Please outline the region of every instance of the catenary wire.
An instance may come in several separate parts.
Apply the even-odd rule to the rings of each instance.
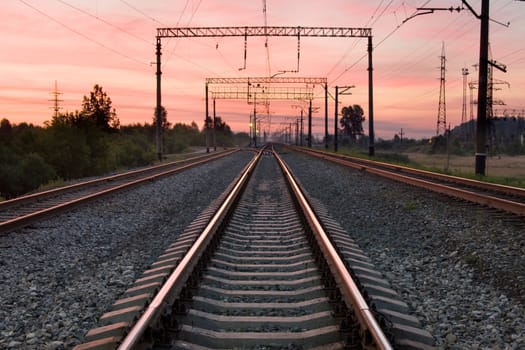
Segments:
[[[365,55],[360,56],[355,62],[340,73],[337,77],[332,80],[332,83],[334,83],[338,80],[345,74],[359,63],[366,57],[369,55],[367,54],[363,54]],[[376,42],[375,46],[372,48],[375,49],[383,43],[394,34],[398,30],[399,30],[404,23],[400,23],[402,24],[397,25],[394,29],[381,40],[377,43]],[[431,0],[427,0],[422,6],[426,6],[427,4],[431,2]]]

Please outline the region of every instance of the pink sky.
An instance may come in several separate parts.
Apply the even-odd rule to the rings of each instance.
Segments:
[[[15,0],[3,2],[0,14],[0,118],[7,118],[13,123],[28,122],[40,125],[52,118],[52,91],[57,80],[63,112],[81,109],[82,96],[89,94],[95,84],[101,85],[111,98],[122,124],[151,122],[155,105],[155,61],[155,36],[157,27],[261,26],[265,24],[262,1],[221,0],[151,1],[127,0]],[[403,1],[295,0],[277,1],[267,0],[267,25],[274,26],[371,27],[374,39],[374,77],[375,127],[377,137],[391,138],[402,129],[407,137],[419,138],[435,135],[438,107],[441,46],[444,41],[447,60],[446,92],[447,122],[453,127],[461,122],[462,92],[461,68],[466,67],[470,70],[469,81],[476,80],[479,46],[479,21],[466,9],[460,13],[444,11],[417,17],[401,24],[418,7],[458,7],[462,1]],[[244,38],[163,39],[163,102],[171,123],[196,121],[201,126],[204,119],[204,81],[211,77],[251,77],[272,75],[281,70],[295,70],[297,63],[297,38],[269,37],[269,59],[264,46],[265,39],[249,37],[246,70],[238,71],[244,64]],[[332,95],[336,85],[355,85],[351,96],[341,96],[343,105],[359,104],[368,112],[367,58],[360,59],[366,52],[367,39],[314,38],[302,37],[300,71],[279,76],[302,77],[327,77]],[[507,65],[508,73],[495,72],[495,78],[511,85],[497,85],[496,98],[507,103],[499,109],[525,109],[525,42],[523,38],[525,19],[525,3],[511,0],[491,0],[491,18],[511,25],[507,28],[492,21],[490,39],[493,59]],[[248,131],[248,118],[254,107],[243,101],[217,100],[217,113],[236,131]],[[277,130],[298,115],[299,111],[291,107],[295,102],[271,103],[272,130]],[[314,133],[324,135],[324,91],[318,86],[314,106],[322,107],[314,120]],[[334,102],[329,100],[330,134],[333,128]],[[479,13],[481,0],[468,0]],[[266,112],[261,106],[260,116]]]

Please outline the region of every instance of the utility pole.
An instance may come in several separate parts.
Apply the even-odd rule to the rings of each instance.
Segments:
[[[309,101],[308,116],[308,140],[307,144],[310,149],[312,146],[312,100]]]
[[[300,146],[303,146],[303,110],[301,107],[300,122]]]
[[[339,88],[337,85],[335,88],[335,105],[334,132],[334,152],[338,152],[338,130],[339,132],[338,123],[338,105],[339,101],[338,100],[339,92]]]
[[[205,87],[205,98],[206,102],[205,109],[205,122],[204,120],[205,135],[206,153],[210,153],[209,127],[210,119],[209,115],[208,96],[208,85],[206,82]]]
[[[339,117],[338,106],[339,102],[338,97],[340,95],[352,95],[348,92],[351,88],[355,88],[355,85],[350,86],[341,86],[343,87],[335,86],[335,103],[334,134],[334,151],[337,152],[338,150],[338,133],[339,129],[338,124],[338,115]],[[373,153],[373,141],[369,141],[371,142],[369,149],[370,153],[368,154],[371,156],[375,155]],[[369,130],[370,134],[371,140],[373,139],[373,131]],[[340,88],[343,90],[339,91],[339,89]]]
[[[372,55],[373,51],[372,36],[368,36],[368,71],[369,89],[368,94],[369,92],[369,156],[374,156],[375,154],[374,118],[373,97],[373,66]]]
[[[257,105],[256,98],[256,91],[254,94],[254,104],[253,121],[254,125],[253,136],[253,143],[254,147],[257,147],[257,125],[256,106]]]
[[[299,118],[296,119],[295,127],[296,125],[295,141],[295,145],[298,146],[299,144]]]
[[[468,130],[469,134],[469,141],[474,134],[475,136],[475,129],[474,131],[475,126],[474,117],[474,103],[475,105],[474,96],[474,92],[473,92],[477,87],[477,82],[472,82],[472,81],[467,85],[469,85],[470,95],[470,117]]]
[[[324,87],[325,91],[325,149],[328,149],[329,145],[328,144],[328,85],[326,82]]]
[[[161,122],[162,124],[161,111],[161,74],[162,76],[161,67],[161,37],[157,36],[156,41],[156,83],[157,87],[156,96],[156,106],[155,110],[156,130],[156,144],[158,160],[162,162],[162,144],[161,133],[162,129]]]
[[[481,14],[479,17],[481,21],[480,38],[479,65],[478,93],[476,143],[475,166],[475,174],[483,176],[485,175],[486,164],[487,132],[487,94],[488,82],[487,78],[488,70],[488,57],[489,35],[489,0],[482,0]]]
[[[466,123],[467,123],[467,78],[469,74],[468,68],[462,68],[463,84],[462,108],[461,127],[461,133],[466,140],[470,140],[470,135],[469,128]]]
[[[218,150],[217,149],[216,138],[216,102],[216,98],[213,98],[213,139],[214,151]]]
[[[252,144],[252,133],[253,125],[252,118],[252,114],[250,114],[249,127],[249,143],[250,141],[249,145],[251,148]]]

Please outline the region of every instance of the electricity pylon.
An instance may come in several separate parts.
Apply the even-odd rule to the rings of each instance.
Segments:
[[[438,110],[437,123],[436,134],[437,136],[441,134],[440,131],[443,131],[443,135],[446,131],[446,110],[445,87],[446,78],[445,80],[446,64],[445,47],[443,42],[442,47],[442,53],[440,57],[440,63],[441,61],[440,70],[440,90]]]

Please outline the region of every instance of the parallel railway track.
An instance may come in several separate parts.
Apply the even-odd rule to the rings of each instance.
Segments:
[[[237,150],[229,150],[208,155],[189,158],[185,160],[166,163],[137,170],[130,171],[79,183],[0,202],[0,234],[29,225],[34,222],[71,209],[92,200],[123,190],[157,179],[232,153]]]
[[[284,163],[274,154],[260,153],[247,167],[236,183],[197,218],[114,305],[112,310],[101,316],[100,327],[89,331],[84,342],[75,350],[98,349],[329,349],[363,348],[393,349],[394,345],[408,349],[431,349],[432,337],[420,328],[417,320],[405,313],[408,309],[397,297],[356,244],[337,225],[322,214],[315,213]]]
[[[354,168],[405,183],[443,194],[463,200],[486,206],[521,216],[525,216],[525,189],[502,185],[495,184],[447,175],[379,162],[304,148],[293,148],[304,153],[346,166]]]

